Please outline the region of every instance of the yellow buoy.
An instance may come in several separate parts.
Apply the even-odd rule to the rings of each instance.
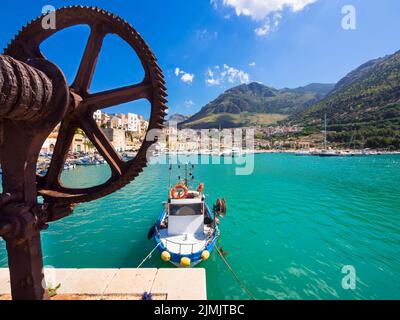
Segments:
[[[209,257],[210,256],[210,252],[208,250],[204,250],[201,255],[201,259],[203,260],[207,260]]]
[[[187,257],[182,257],[180,263],[181,266],[184,267],[190,267],[191,261],[191,259]]]
[[[167,251],[163,251],[161,255],[161,258],[162,260],[167,262],[170,261],[171,256],[169,252]]]

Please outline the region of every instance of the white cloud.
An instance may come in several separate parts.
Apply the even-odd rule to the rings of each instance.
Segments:
[[[275,13],[273,17],[273,21],[274,27],[278,27],[281,19],[282,18],[282,14],[278,12],[276,13]]]
[[[283,9],[288,8],[295,12],[301,11],[307,6],[318,1],[319,0],[222,0],[222,2],[225,6],[229,6],[234,8],[237,15],[239,16],[241,15],[248,16],[255,20],[262,20],[270,14],[276,12],[281,12]]]
[[[207,86],[214,86],[221,85],[227,82],[232,84],[239,83],[241,84],[250,82],[250,75],[244,71],[237,69],[226,64],[222,66],[215,66],[212,68],[208,68],[206,75],[207,76],[206,81]]]
[[[301,11],[307,6],[320,0],[220,0],[223,5],[234,9],[237,16],[247,16],[256,21],[263,21],[262,25],[254,29],[255,34],[258,36],[265,36],[278,29],[282,15],[282,11],[287,8],[295,12]],[[218,0],[212,0],[212,3],[215,3],[214,8],[217,9],[216,2]]]
[[[174,74],[178,77],[180,77],[181,81],[185,82],[183,83],[191,84],[193,83],[194,75],[195,74],[188,73],[184,71],[177,67],[176,69],[175,67]]]
[[[278,13],[275,13],[269,17],[265,18],[265,22],[263,26],[260,27],[255,29],[254,31],[257,36],[265,36],[274,31],[278,29],[280,22],[280,20],[282,17],[281,13],[277,12]]]
[[[256,65],[256,63],[254,62],[252,62],[250,63],[249,64],[250,67],[255,67]]]
[[[194,106],[195,104],[192,100],[188,99],[190,100],[186,100],[184,101],[184,105],[186,108],[190,108]]]
[[[194,75],[193,73],[184,73],[181,78],[182,81],[186,83],[193,83]]]
[[[259,36],[264,36],[268,34],[270,32],[271,28],[268,22],[266,23],[262,26],[258,28],[254,29],[255,34]]]
[[[207,29],[203,29],[201,30],[197,30],[196,32],[196,36],[199,38],[204,38],[207,34],[208,33]]]
[[[174,72],[176,76],[180,76],[179,75],[181,72],[179,68],[175,68],[175,71]]]
[[[228,82],[233,83],[238,82],[243,83],[247,83],[250,81],[250,77],[249,74],[241,70],[236,69],[225,64],[224,65],[224,70],[226,70],[220,74],[227,78]]]
[[[198,39],[207,39],[218,38],[218,32],[216,31],[213,32],[206,29],[195,30],[195,34]]]
[[[194,74],[186,73],[184,73],[181,78],[182,81],[186,83],[190,83],[190,84],[192,83],[194,78]]]
[[[209,78],[210,79],[206,79],[206,84],[210,86],[213,86],[220,85],[220,81],[219,79]]]

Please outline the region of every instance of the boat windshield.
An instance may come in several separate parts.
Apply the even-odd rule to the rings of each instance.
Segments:
[[[192,204],[170,204],[169,207],[169,215],[174,216],[185,216],[198,215],[202,215],[202,211],[203,205],[200,203],[194,203]]]

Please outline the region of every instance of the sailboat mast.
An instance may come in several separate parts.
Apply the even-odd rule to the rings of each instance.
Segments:
[[[188,183],[188,165],[186,162],[185,167],[185,184],[187,187]]]
[[[325,112],[324,119],[324,149],[327,149],[327,116]]]
[[[169,167],[169,171],[168,186],[168,192],[171,188],[171,178],[172,170],[172,166],[170,163]]]

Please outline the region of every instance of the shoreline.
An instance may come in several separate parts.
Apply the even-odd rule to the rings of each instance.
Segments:
[[[156,154],[156,156],[161,155],[197,155],[220,156],[234,156],[248,154],[269,154],[283,153],[301,155],[307,156],[308,155],[312,155],[312,153],[317,153],[322,151],[321,149],[307,150],[302,150],[288,149],[286,150],[245,150],[239,153],[229,153],[219,152],[218,154],[214,153],[204,152],[184,152],[186,151],[178,152],[161,152]],[[375,150],[361,151],[357,151],[341,149],[332,149],[328,151],[339,153],[337,155],[348,156],[358,156],[381,155],[400,155],[400,151],[381,151]]]

